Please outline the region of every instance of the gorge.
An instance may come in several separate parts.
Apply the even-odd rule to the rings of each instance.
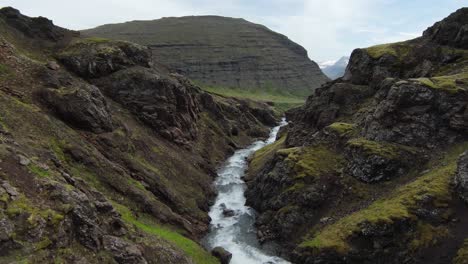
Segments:
[[[421,37],[405,41],[354,49],[342,77],[327,78],[299,44],[263,26],[239,19],[216,16],[191,16],[111,24],[80,31],[65,29],[42,17],[30,17],[11,7],[0,8],[0,263],[227,264],[304,264],[394,264],[467,264],[468,255],[468,8],[461,8],[425,30]]]

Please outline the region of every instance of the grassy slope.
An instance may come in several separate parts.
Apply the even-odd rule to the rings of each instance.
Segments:
[[[214,264],[219,263],[219,261],[202,248],[200,245],[168,227],[163,226],[155,223],[150,216],[137,218],[128,208],[122,205],[114,203],[114,205],[122,216],[123,220],[127,223],[133,225],[138,229],[149,235],[154,235],[163,239],[173,244],[178,248],[182,249],[185,253],[193,259],[195,263],[200,264]]]
[[[360,230],[361,224],[366,223],[375,224],[392,223],[399,220],[406,219],[418,220],[418,216],[413,211],[417,203],[427,196],[434,197],[434,206],[438,206],[445,207],[450,197],[450,183],[455,172],[456,168],[456,162],[458,155],[468,147],[468,143],[457,145],[447,153],[442,160],[430,163],[428,167],[432,169],[412,182],[397,189],[387,197],[377,200],[368,207],[349,215],[313,234],[300,245],[302,247],[316,249],[322,249],[331,248],[339,252],[344,253],[348,252],[351,248],[347,240],[356,232]],[[421,231],[431,230],[431,236],[424,236],[430,240],[434,239],[439,234],[443,235],[444,232],[426,223],[420,223]],[[419,241],[415,238],[414,246],[432,242],[430,241]]]
[[[242,89],[222,87],[213,87],[201,86],[202,89],[213,94],[230,97],[241,98],[245,98],[261,102],[269,102],[273,103],[273,107],[279,112],[283,112],[292,108],[300,106],[304,104],[305,100],[305,96],[301,97],[293,95],[276,90],[270,90],[262,91],[254,89]]]

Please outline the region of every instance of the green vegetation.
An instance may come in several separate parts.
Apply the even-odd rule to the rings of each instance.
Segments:
[[[90,37],[86,38],[80,39],[80,42],[87,43],[107,43],[111,41],[111,40],[105,38],[95,37]]]
[[[34,174],[42,178],[46,178],[51,176],[50,171],[35,164],[31,163],[32,164],[28,165],[28,169]]]
[[[64,218],[63,215],[51,209],[41,209],[33,204],[22,194],[18,199],[8,202],[7,205],[6,214],[11,217],[13,217],[25,213],[29,214],[28,221],[31,226],[36,226],[39,218],[42,218],[46,220],[48,224],[54,226],[61,222]]]
[[[465,91],[468,86],[468,71],[463,73],[446,76],[441,76],[429,78],[424,78],[410,79],[410,80],[418,82],[425,86],[433,89],[437,89],[451,93],[457,93],[463,91]]]
[[[399,159],[403,152],[415,153],[418,151],[414,148],[402,145],[395,144],[383,142],[379,142],[368,140],[364,138],[355,138],[357,139],[352,139],[347,142],[347,146],[363,149],[367,155],[377,155],[389,159]]]
[[[128,178],[127,180],[128,184],[132,185],[136,187],[141,190],[146,191],[146,189],[141,182],[136,180],[132,178]]]
[[[60,161],[65,162],[66,160],[65,154],[64,154],[63,150],[66,144],[65,140],[58,140],[54,138],[50,140],[49,141],[49,149],[52,150],[55,155]]]
[[[10,71],[10,70],[6,65],[2,64],[0,64],[0,76],[8,74]]]
[[[468,264],[468,239],[466,239],[463,244],[461,248],[458,251],[456,256],[453,260],[453,264]]]
[[[49,238],[45,237],[44,239],[39,242],[35,244],[35,250],[41,250],[46,248],[52,244],[52,242]]]
[[[355,127],[354,124],[345,123],[341,122],[337,122],[332,124],[327,127],[328,129],[337,133],[341,136],[349,135],[350,134],[354,131]]]
[[[199,85],[202,89],[210,93],[211,93],[223,96],[239,98],[244,99],[250,99],[255,101],[264,102],[271,102],[275,105],[272,106],[280,112],[283,112],[292,108],[298,107],[304,104],[306,95],[302,96],[293,95],[283,91],[276,89],[242,89],[238,88],[216,87],[212,87],[201,85]]]
[[[420,221],[417,226],[415,233],[415,238],[411,241],[410,246],[411,250],[416,250],[422,248],[426,248],[430,246],[434,246],[438,241],[438,239],[444,237],[448,236],[449,232],[447,228],[442,226],[435,227],[430,224],[424,223]]]
[[[154,235],[167,241],[173,244],[177,247],[181,249],[189,256],[193,259],[195,263],[200,264],[212,264],[219,263],[217,259],[210,254],[199,245],[195,242],[168,228],[162,226],[154,222],[149,218],[136,218],[128,208],[122,205],[114,203],[115,208],[117,209],[122,216],[122,219],[129,224],[133,225],[137,228],[145,233],[150,235]]]
[[[385,44],[373,46],[365,49],[370,56],[375,59],[379,59],[381,57],[386,54],[392,55],[399,58],[400,60],[407,56],[411,50],[412,46],[407,42],[399,42],[395,43]]]
[[[249,169],[248,170],[248,174],[249,178],[253,178],[260,173],[268,161],[269,161],[273,158],[277,151],[284,147],[285,140],[286,138],[286,134],[279,139],[273,143],[264,147],[259,150],[255,152],[250,161]]]
[[[295,178],[300,179],[308,177],[319,177],[324,174],[336,173],[342,166],[344,159],[341,155],[333,151],[328,146],[315,146],[313,147],[300,147],[278,150],[278,154],[286,157],[285,161],[292,167],[295,172]]]
[[[355,212],[324,228],[301,243],[301,247],[316,249],[333,249],[340,253],[344,254],[351,249],[348,243],[348,238],[360,230],[362,224],[367,223],[372,225],[391,224],[403,220],[408,219],[416,221],[418,218],[413,209],[417,207],[418,202],[427,197],[433,198],[433,206],[438,207],[444,207],[451,198],[450,189],[450,184],[453,176],[456,170],[456,162],[458,156],[468,144],[460,144],[460,146],[447,153],[442,161],[438,161],[438,166],[418,178],[412,182],[399,188],[390,194],[389,197],[378,200],[365,209]],[[420,223],[416,236],[412,246],[415,247],[428,245],[432,240],[440,235],[444,235],[444,231],[436,227],[429,227],[428,224]]]

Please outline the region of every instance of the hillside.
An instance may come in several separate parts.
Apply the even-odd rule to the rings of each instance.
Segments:
[[[51,21],[43,17],[31,18],[12,8],[2,8],[0,12],[0,263],[219,263],[198,243],[207,231],[209,223],[208,209],[215,194],[212,186],[217,166],[237,148],[250,144],[254,139],[268,136],[269,128],[277,122],[268,105],[255,102],[212,95],[204,92],[181,75],[168,73],[152,56],[148,48],[128,42],[82,38],[79,33],[55,26]]]
[[[468,220],[467,208],[468,180],[468,8],[463,8],[426,30],[423,37],[404,42],[388,44],[354,50],[344,77],[329,83],[316,90],[303,106],[287,112],[289,124],[282,132],[278,142],[257,152],[251,161],[248,178],[247,202],[260,213],[257,219],[258,235],[262,242],[277,241],[283,246],[284,254],[295,263],[439,263],[462,264],[467,262]]]
[[[317,64],[308,58],[306,50],[286,37],[272,31],[261,25],[251,23],[243,19],[213,16],[192,16],[176,18],[166,18],[150,21],[135,21],[118,24],[105,25],[92,29],[82,31],[83,35],[130,41],[150,47],[153,57],[173,71],[183,74],[201,86],[213,89],[226,88],[236,91],[251,91],[256,94],[260,91],[269,94],[287,96],[304,97],[311,94],[313,90],[328,80],[326,76],[321,72]]]

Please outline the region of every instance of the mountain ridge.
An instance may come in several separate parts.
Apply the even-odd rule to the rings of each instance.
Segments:
[[[172,69],[203,85],[210,86],[218,86],[245,89],[274,90],[287,94],[302,96],[309,94],[323,83],[328,80],[320,71],[317,64],[309,59],[306,50],[283,35],[275,32],[262,25],[249,22],[245,19],[231,18],[216,16],[188,16],[176,18],[173,17],[147,21],[128,22],[110,25],[101,26],[94,29],[82,31],[84,35],[127,40],[132,40],[140,44],[147,45],[152,49],[153,55],[161,60]],[[274,64],[272,57],[279,63]]]

